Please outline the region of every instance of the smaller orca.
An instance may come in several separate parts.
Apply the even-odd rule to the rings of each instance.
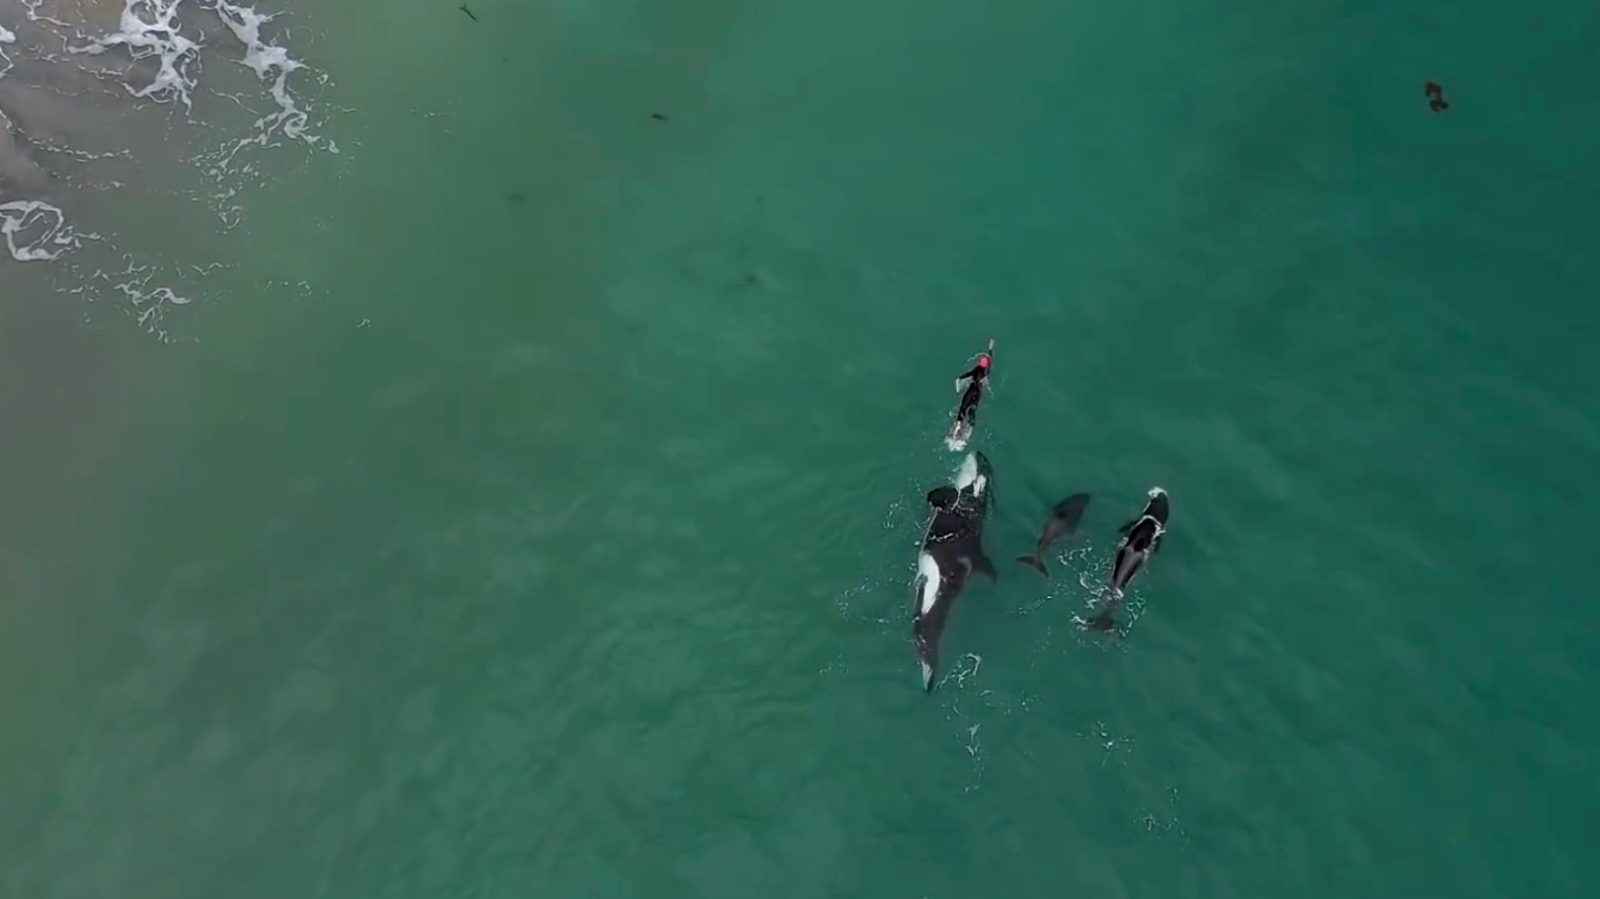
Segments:
[[[1118,531],[1124,536],[1114,558],[1107,589],[1109,599],[1104,608],[1089,624],[1099,630],[1109,631],[1115,628],[1113,615],[1128,585],[1143,566],[1158,549],[1169,517],[1169,501],[1166,491],[1160,487],[1154,487],[1148,493],[1148,502],[1139,517],[1123,525]]]
[[[1043,560],[1046,551],[1050,544],[1060,536],[1073,534],[1090,500],[1089,494],[1079,492],[1055,504],[1031,555],[1018,556],[1015,561],[1032,566],[1048,578],[1050,573]]]

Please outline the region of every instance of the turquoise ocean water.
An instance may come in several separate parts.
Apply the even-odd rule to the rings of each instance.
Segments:
[[[116,193],[83,204],[144,249],[176,264],[224,264],[153,336],[118,302],[60,293],[74,273],[57,262],[0,265],[0,888],[15,897],[1418,897],[1581,897],[1600,893],[1599,613],[1592,523],[1600,440],[1598,11],[1582,5],[1075,3],[525,3],[404,0],[380,12],[300,4],[277,24],[324,85],[317,127],[343,151],[264,154],[228,240],[177,191]],[[985,540],[1002,576],[968,588],[943,640],[948,678],[925,697],[908,640],[911,572],[928,491],[960,461],[941,446],[955,378],[989,336],[998,341],[995,383],[974,442],[994,462],[997,505]],[[1073,625],[1105,574],[1120,525],[1157,483],[1171,492],[1174,516],[1161,554],[1134,585],[1126,637],[1113,643]],[[1051,502],[1081,489],[1094,494],[1080,536],[1057,546],[1049,582],[1008,559],[1030,548]],[[1430,115],[1421,87],[1442,83],[1452,109]]]

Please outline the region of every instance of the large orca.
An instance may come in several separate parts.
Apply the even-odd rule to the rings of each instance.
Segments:
[[[939,643],[951,609],[973,571],[995,578],[995,568],[982,549],[981,539],[990,499],[992,472],[988,460],[979,452],[967,456],[951,484],[931,490],[926,498],[933,510],[933,516],[921,545],[913,587],[914,610],[913,630],[925,691],[932,691],[937,672]]]

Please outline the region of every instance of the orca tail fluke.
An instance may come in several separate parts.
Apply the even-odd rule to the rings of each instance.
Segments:
[[[1051,576],[1047,567],[1041,559],[1036,555],[1023,555],[1016,557],[1016,561],[1027,565],[1035,569],[1048,579]]]

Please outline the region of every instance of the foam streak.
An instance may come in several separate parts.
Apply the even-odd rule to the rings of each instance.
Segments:
[[[99,235],[79,232],[67,223],[64,213],[58,208],[42,201],[28,200],[0,203],[0,233],[12,258],[19,262],[52,261],[81,247],[84,240],[99,240]]]
[[[160,102],[181,102],[187,111],[192,112],[192,89],[196,83],[194,70],[199,64],[200,45],[179,32],[178,11],[184,0],[127,0],[120,21],[119,31],[83,46],[68,47],[74,53],[98,55],[117,47],[125,47],[134,61],[158,56],[161,68],[150,82],[141,89],[125,86],[133,96]]]

